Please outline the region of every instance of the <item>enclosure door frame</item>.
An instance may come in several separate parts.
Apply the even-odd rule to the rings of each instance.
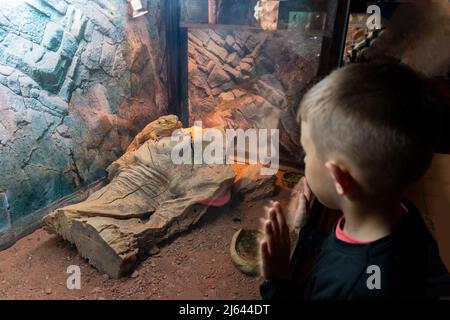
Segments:
[[[168,112],[177,115],[185,126],[189,126],[188,81],[188,43],[187,28],[180,26],[181,13],[179,0],[165,0],[165,5],[164,9],[166,29],[166,51],[168,98],[169,105]],[[324,35],[321,52],[321,57],[317,74],[317,78],[323,78],[337,68],[342,66],[343,62],[344,49],[349,20],[350,8],[352,0],[336,0],[334,4],[336,7],[336,15],[334,20],[330,20],[327,28],[332,27],[332,35]],[[325,217],[326,209],[316,198],[312,203],[307,226],[314,229],[318,228]],[[296,261],[304,261],[312,254],[307,237],[306,239],[301,233],[292,257],[291,263],[297,267]],[[293,271],[297,274],[306,271],[297,269]]]
[[[167,69],[168,109],[168,113],[177,115],[185,126],[189,126],[188,80],[188,28],[180,26],[181,12],[180,0],[165,0],[163,10],[165,18],[166,49],[165,54]],[[325,35],[323,39],[320,61],[317,76],[324,77],[336,68],[341,66],[345,42],[345,38],[348,22],[350,4],[351,0],[338,0],[333,3],[336,7],[336,18],[329,20],[327,28],[332,28],[333,32],[331,36]]]
[[[168,110],[168,114],[173,114],[178,116],[185,127],[189,125],[188,87],[188,47],[187,28],[180,27],[181,12],[179,0],[164,0],[163,12],[165,17],[165,29],[166,43],[165,54],[167,74]]]

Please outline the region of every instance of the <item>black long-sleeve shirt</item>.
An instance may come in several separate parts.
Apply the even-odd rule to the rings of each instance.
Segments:
[[[437,245],[425,224],[420,214],[413,204],[405,199],[402,203],[406,206],[409,212],[394,233],[368,244],[352,244],[339,240],[334,231],[320,244],[318,257],[306,282],[303,286],[298,286],[296,281],[269,281],[262,284],[260,290],[263,299],[279,299],[290,298],[313,299],[386,299],[409,298],[436,298],[440,296],[450,296],[448,271],[440,259]]]

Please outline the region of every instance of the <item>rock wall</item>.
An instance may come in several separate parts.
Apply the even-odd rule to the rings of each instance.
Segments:
[[[258,31],[239,31],[227,29],[208,29],[191,29],[188,34],[189,80],[188,88],[191,124],[196,120],[202,120],[204,126],[210,127],[219,126],[226,128],[255,128],[280,129],[281,158],[295,162],[301,162],[303,158],[299,142],[299,129],[296,119],[296,112],[305,87],[313,79],[317,72],[321,43],[319,38],[303,36],[294,30],[285,30],[272,32]]]
[[[122,0],[63,0],[26,0],[20,1],[4,0],[0,8],[0,235],[20,229],[25,217],[54,201],[72,193],[105,175],[105,168],[122,154],[135,135],[148,123],[166,112],[167,104],[164,57],[165,43],[160,0],[148,1],[149,14],[138,19],[131,19],[127,2]]]

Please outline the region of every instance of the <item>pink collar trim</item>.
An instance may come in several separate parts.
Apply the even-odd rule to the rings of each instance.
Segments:
[[[343,226],[344,218],[344,214],[339,220],[336,227],[336,238],[341,241],[351,244],[368,244],[372,242],[373,241],[365,242],[359,241],[352,238],[345,234],[342,228]]]
[[[372,241],[364,242],[356,240],[352,238],[345,234],[342,228],[345,221],[344,219],[344,215],[342,215],[342,216],[337,223],[335,235],[336,233],[336,238],[341,241],[352,244],[369,244],[374,241]],[[409,211],[407,207],[402,203],[401,204],[402,208],[404,209],[407,214]]]

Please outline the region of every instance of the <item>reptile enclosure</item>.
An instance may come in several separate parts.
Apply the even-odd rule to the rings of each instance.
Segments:
[[[158,247],[182,232],[187,232],[203,217],[225,206],[237,208],[244,202],[260,202],[275,195],[287,200],[290,189],[302,175],[303,157],[300,145],[300,129],[296,121],[296,110],[304,92],[319,78],[327,74],[342,62],[349,3],[345,1],[312,1],[157,0],[141,1],[142,9],[122,0],[98,1],[8,0],[0,10],[0,178],[0,246],[5,247],[40,226],[74,244],[80,254],[99,270],[115,278],[130,274],[141,260],[156,252]],[[173,159],[174,135],[182,136],[187,151],[195,148],[196,136],[228,134],[228,130],[244,134],[244,143],[233,144],[230,160],[225,156],[213,163],[197,162],[191,154],[191,163],[176,164]],[[202,144],[203,150],[209,146],[211,140]]]

